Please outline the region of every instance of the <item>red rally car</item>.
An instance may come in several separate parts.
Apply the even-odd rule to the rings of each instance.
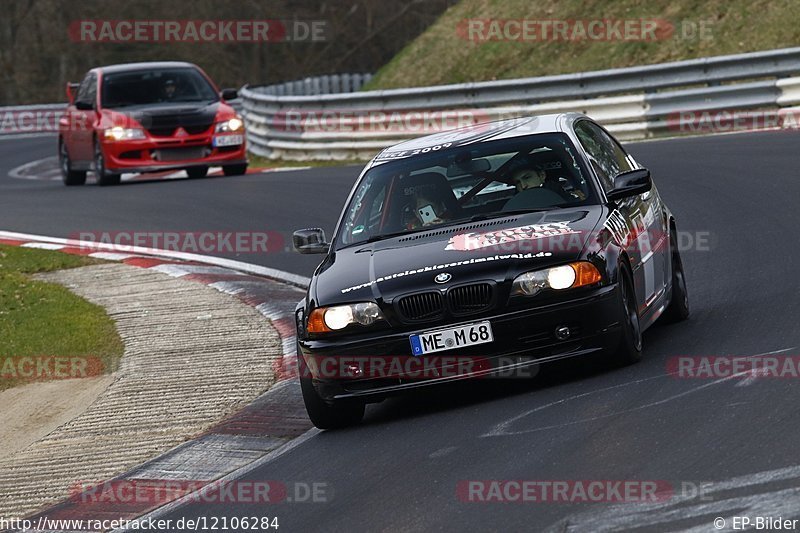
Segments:
[[[184,169],[190,178],[205,177],[210,166],[221,166],[226,176],[245,174],[247,166],[244,122],[227,101],[238,97],[235,89],[219,90],[207,75],[196,65],[183,62],[148,62],[115,65],[95,68],[88,72],[81,83],[67,85],[69,105],[59,122],[58,154],[61,171],[65,185],[81,185],[85,183],[87,170],[93,170],[100,185],[118,185],[121,173],[141,173]]]

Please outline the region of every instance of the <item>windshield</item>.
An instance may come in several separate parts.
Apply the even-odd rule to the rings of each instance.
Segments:
[[[516,213],[577,206],[597,203],[594,189],[590,186],[585,169],[577,156],[574,146],[565,134],[539,134],[526,137],[483,143],[474,147],[465,147],[381,165],[370,170],[361,182],[346,210],[337,241],[341,247],[436,227]]]
[[[204,76],[194,68],[187,68],[147,70],[104,74],[102,85],[102,107],[107,108],[117,108],[129,106],[148,105],[164,103],[213,102],[217,101],[218,97],[214,88]]]

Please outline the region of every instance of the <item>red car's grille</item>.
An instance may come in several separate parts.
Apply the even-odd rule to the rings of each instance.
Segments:
[[[174,136],[178,128],[174,126],[169,126],[165,127],[152,127],[147,130],[151,135],[159,137],[170,137]],[[195,135],[207,132],[211,126],[210,124],[202,124],[200,125],[188,126],[183,126],[183,130],[190,135]]]
[[[204,146],[191,146],[193,147],[171,148],[153,150],[153,159],[160,161],[176,161],[196,159],[200,159],[206,157],[210,154],[210,149]]]

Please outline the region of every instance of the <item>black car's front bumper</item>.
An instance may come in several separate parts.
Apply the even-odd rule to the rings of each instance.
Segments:
[[[378,401],[384,397],[408,389],[475,377],[523,377],[531,375],[528,367],[549,361],[614,349],[618,346],[621,330],[619,319],[621,315],[617,284],[595,289],[576,298],[560,302],[474,318],[444,325],[420,326],[417,330],[397,332],[382,330],[371,337],[301,340],[299,344],[304,361],[299,368],[308,370],[318,394],[325,400],[360,398],[366,401]],[[409,335],[483,321],[490,321],[494,338],[493,342],[416,357],[412,356]],[[443,366],[408,376],[400,374],[380,375],[367,371],[362,378],[355,374],[341,375],[348,366],[334,362],[380,360],[382,367],[387,369],[386,358],[419,364],[412,368],[420,368],[423,358],[437,358],[437,365]],[[557,338],[556,329],[569,327],[569,337]],[[410,368],[401,362],[396,368]]]

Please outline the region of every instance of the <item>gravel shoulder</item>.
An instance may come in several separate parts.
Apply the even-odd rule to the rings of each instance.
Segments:
[[[227,415],[251,402],[274,383],[275,361],[281,357],[281,340],[272,325],[253,307],[206,285],[123,264],[102,264],[37,275],[37,279],[62,284],[80,296],[105,308],[115,323],[126,348],[119,369],[112,376],[36,384],[6,391],[0,400],[6,413],[16,413],[0,433],[0,446],[7,445],[0,457],[0,517],[20,517],[68,496],[77,483],[104,481],[159,455],[204,431]]]

